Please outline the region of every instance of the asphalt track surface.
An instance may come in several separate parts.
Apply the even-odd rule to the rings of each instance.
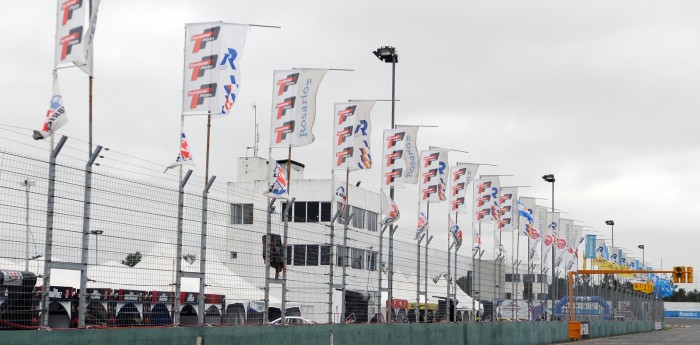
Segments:
[[[648,344],[672,344],[676,345],[685,344],[691,344],[700,345],[700,320],[696,319],[688,319],[666,318],[666,330],[662,331],[639,333],[612,337],[578,341],[577,342],[559,343],[560,344],[572,344],[572,343],[584,345],[625,345]]]

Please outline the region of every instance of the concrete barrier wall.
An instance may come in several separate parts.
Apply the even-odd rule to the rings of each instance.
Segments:
[[[137,344],[162,345],[264,344],[287,345],[299,344],[310,345],[348,345],[367,344],[390,345],[420,344],[433,345],[441,344],[522,345],[549,344],[555,342],[564,342],[568,340],[568,326],[566,322],[500,322],[496,323],[440,324],[389,324],[381,325],[373,324],[294,326],[245,326],[211,327],[145,328],[98,329],[43,331],[10,331],[0,332],[0,343],[5,342],[15,345],[29,344],[62,345],[80,344],[133,345]],[[602,337],[654,330],[654,323],[649,321],[618,321],[614,322],[591,322],[589,326],[591,337]]]
[[[614,336],[635,333],[654,331],[655,329],[655,325],[654,321],[593,321],[589,323],[589,330],[590,338],[596,338]]]

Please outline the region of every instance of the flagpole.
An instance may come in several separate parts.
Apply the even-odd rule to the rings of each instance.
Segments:
[[[421,243],[425,235],[421,234],[416,239],[417,261],[417,278],[416,289],[417,297],[415,314],[416,312],[416,323],[420,323],[420,273],[421,263],[420,259]],[[419,196],[417,206],[417,214],[420,222],[421,211],[420,194],[420,188],[417,189]],[[427,302],[424,307],[426,311],[426,319],[427,317]],[[425,318],[423,322],[427,321]]]
[[[207,115],[207,131],[206,148],[205,169],[205,184],[208,183],[209,169],[210,146],[211,128],[211,115],[209,112]]]
[[[343,260],[342,271],[342,300],[341,309],[342,313],[341,318],[341,323],[346,323],[346,295],[347,297],[346,291],[347,267],[349,254],[349,249],[347,246],[347,232],[349,225],[350,220],[349,215],[350,208],[349,201],[349,176],[350,170],[346,166],[345,197],[346,201],[345,210],[345,218],[343,236],[343,244],[345,256]],[[291,156],[291,145],[289,151]]]
[[[92,66],[88,65],[90,72],[89,75],[89,93],[88,102],[89,124],[89,146],[88,157],[92,156],[93,144],[93,85]],[[92,14],[92,6],[93,8],[92,0],[89,0],[89,17],[91,20]],[[88,60],[84,63],[88,64]],[[91,54],[94,52],[90,52]]]
[[[428,246],[430,241],[429,230],[429,224],[430,204],[428,201],[426,204],[426,219],[428,226],[426,226],[425,235],[425,252],[424,259],[425,263],[424,272],[424,301],[425,305],[424,310],[426,323],[428,319],[428,258]]]

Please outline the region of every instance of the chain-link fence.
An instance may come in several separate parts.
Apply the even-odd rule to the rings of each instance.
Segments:
[[[229,183],[173,170],[163,174],[160,166],[108,148],[94,147],[89,159],[87,145],[74,140],[57,139],[52,151],[34,142],[21,152],[0,149],[0,299],[0,329],[142,326],[211,324],[226,325],[277,323],[378,322],[465,322],[511,320],[556,320],[567,314],[566,281],[561,278],[552,298],[551,276],[538,259],[519,262],[528,248],[511,232],[512,254],[495,249],[473,251],[468,241],[460,248],[451,247],[448,232],[430,231],[420,242],[397,236],[390,242],[390,228],[379,228],[379,215],[368,210],[372,201],[363,201],[366,207],[356,207],[352,195],[361,195],[359,188],[351,189],[349,215],[339,216],[332,202],[332,181],[290,180],[290,191],[306,189],[306,200],[279,200],[273,204],[262,193],[266,182]],[[657,320],[664,316],[660,301],[582,276],[574,284],[577,320]],[[486,238],[491,229],[479,229]],[[396,229],[404,233],[414,233],[412,229]]]

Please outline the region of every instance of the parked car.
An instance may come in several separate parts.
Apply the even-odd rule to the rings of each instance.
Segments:
[[[285,317],[285,321],[284,324],[301,325],[305,325],[316,324],[316,322],[301,317],[295,316],[288,316],[290,317]],[[278,325],[282,324],[281,319],[282,318],[279,318],[269,323],[271,324],[269,325]]]

